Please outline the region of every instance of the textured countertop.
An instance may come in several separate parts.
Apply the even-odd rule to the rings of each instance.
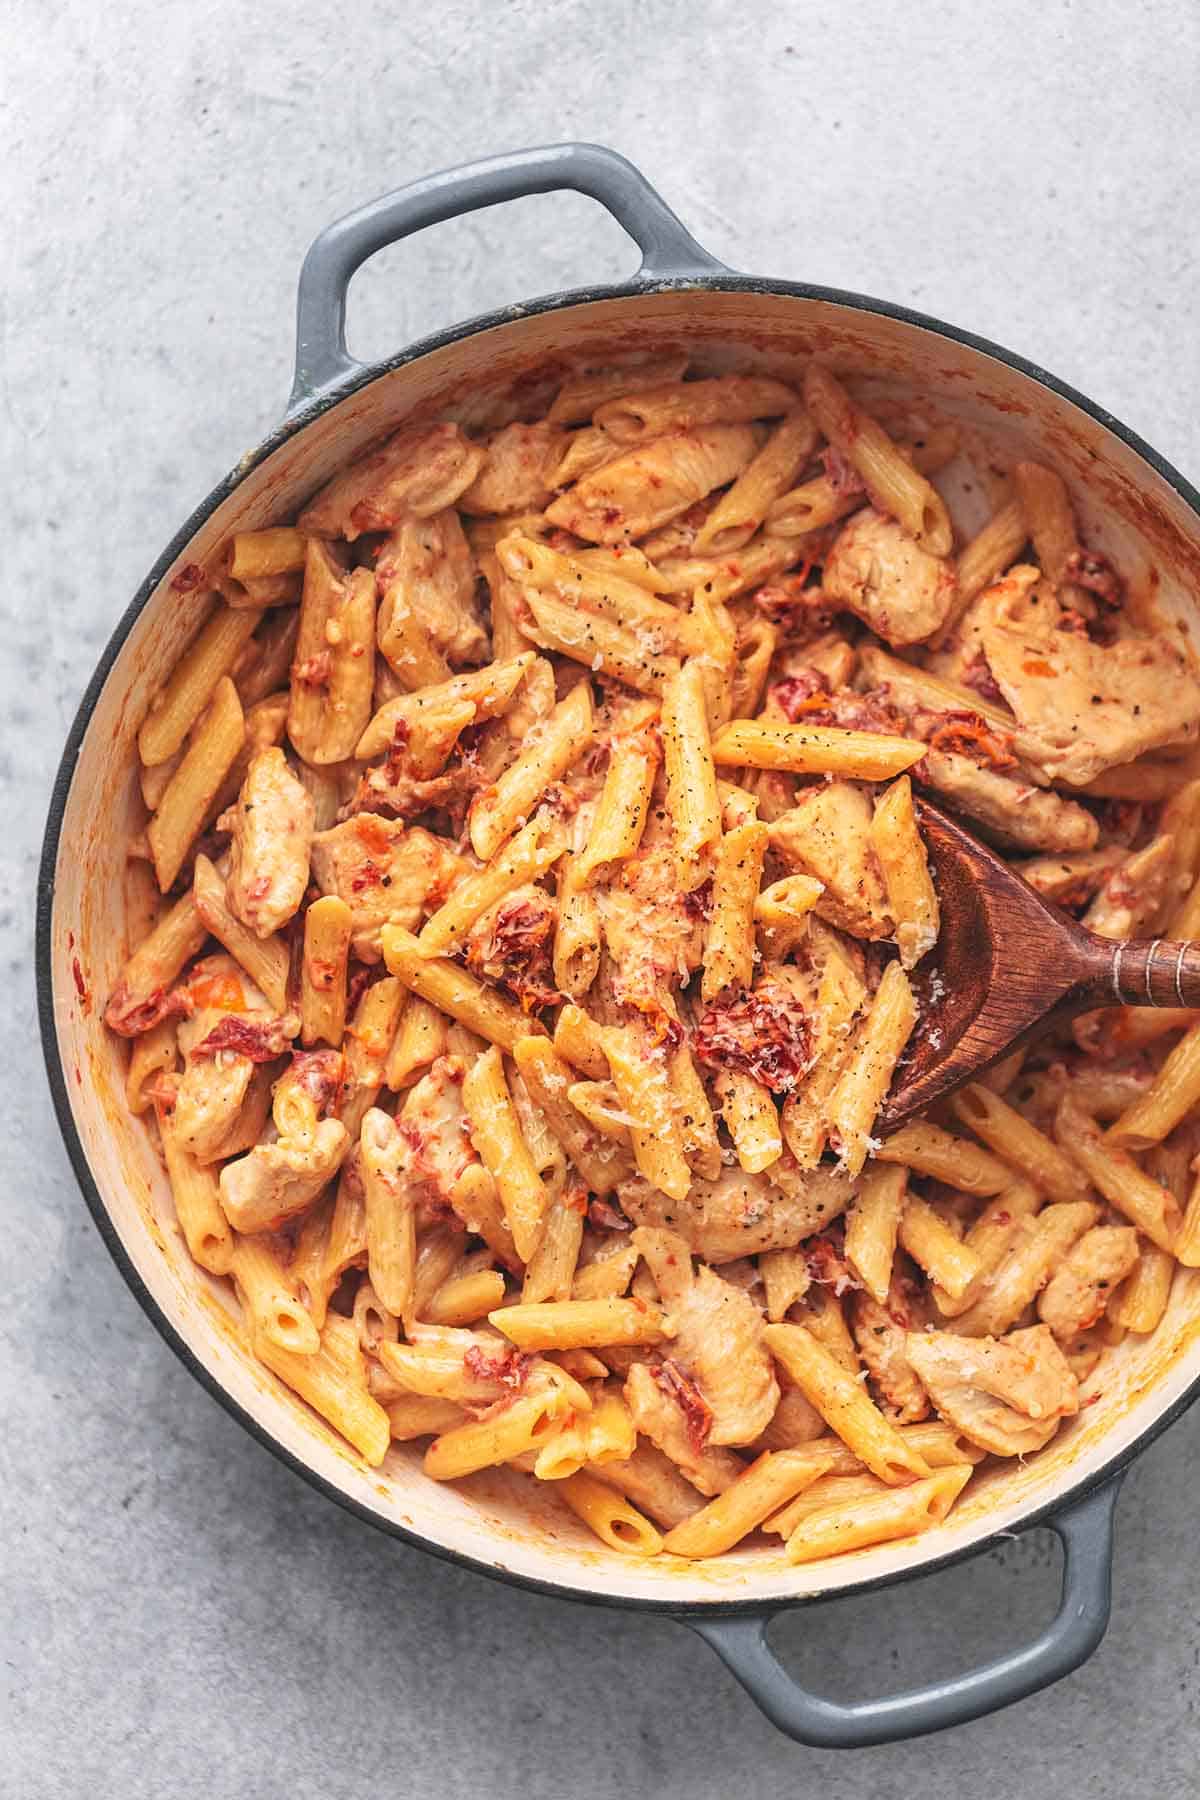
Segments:
[[[1120,1502],[1113,1627],[1092,1663],[1043,1697],[943,1738],[848,1756],[799,1750],[769,1728],[703,1643],[669,1621],[576,1607],[489,1583],[389,1541],[324,1501],[246,1436],[179,1366],[124,1287],[85,1212],[58,1139],[36,1049],[30,958],[33,881],[48,786],[78,697],[113,623],[177,522],[277,417],[288,388],[294,276],[309,238],[333,216],[391,186],[471,156],[574,136],[608,142],[638,162],[703,243],[732,266],[886,295],[1009,343],[1099,399],[1195,478],[1200,472],[1193,173],[1200,16],[1189,4],[1048,0],[1042,4],[723,7],[719,0],[495,0],[491,6],[319,0],[255,9],[226,0],[17,0],[6,42],[9,147],[0,178],[9,247],[4,325],[3,832],[0,836],[0,924],[10,1000],[0,1016],[0,1058],[9,1075],[0,1320],[1,1791],[14,1796],[288,1800],[359,1794],[519,1800],[769,1796],[1164,1796],[1193,1794],[1200,1747],[1196,1460],[1200,1416],[1187,1417],[1134,1468]],[[924,1583],[791,1616],[776,1629],[782,1653],[840,1698],[874,1693],[1020,1642],[1051,1612],[1058,1579],[1052,1539],[1035,1533]],[[625,272],[634,258],[620,230],[586,199],[556,195],[446,226],[377,259],[355,285],[350,341],[366,357],[500,302]]]

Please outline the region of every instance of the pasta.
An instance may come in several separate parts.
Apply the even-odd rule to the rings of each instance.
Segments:
[[[404,426],[331,478],[294,521],[265,518],[231,534],[209,560],[193,636],[141,721],[132,800],[144,803],[125,878],[127,952],[104,1017],[130,1046],[125,1098],[159,1145],[182,1239],[205,1279],[231,1284],[252,1353],[370,1467],[416,1456],[436,1481],[507,1465],[603,1554],[709,1559],[772,1534],[799,1563],[935,1528],[980,1466],[1036,1451],[1071,1418],[1110,1345],[1163,1319],[1177,1266],[1200,1267],[1200,1182],[1193,1175],[1200,1091],[1200,1023],[1181,1008],[1116,1023],[1104,1013],[1007,1058],[936,1113],[883,1136],[879,1111],[913,1036],[940,1030],[939,903],[923,840],[921,794],[944,794],[1015,855],[1029,880],[1102,933],[1200,935],[1200,682],[1160,638],[1145,638],[1107,559],[1088,547],[1063,478],[1032,462],[1009,469],[980,530],[958,535],[937,477],[960,447],[952,425],[876,418],[855,387],[818,362],[791,378],[700,370],[670,351],[567,377],[547,412],[479,433],[451,423]]]

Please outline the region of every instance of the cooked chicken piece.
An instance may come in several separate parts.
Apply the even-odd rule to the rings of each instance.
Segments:
[[[1066,907],[1078,905],[1092,898],[1126,859],[1127,852],[1119,845],[1110,845],[1093,851],[1034,858],[1016,865],[1017,870],[1043,897]]]
[[[1172,835],[1158,835],[1140,850],[1125,858],[1109,874],[1083,917],[1083,924],[1098,935],[1112,939],[1131,938],[1147,933],[1161,913],[1168,897],[1175,872],[1176,840]]]
[[[986,768],[961,755],[930,749],[912,772],[919,783],[944,797],[953,807],[986,828],[989,836],[1008,849],[1065,853],[1094,849],[1100,833],[1096,818],[1078,803]]]
[[[770,845],[789,869],[807,874],[824,884],[824,892],[815,905],[817,914],[839,928],[862,938],[883,939],[893,930],[882,878],[871,842],[872,810],[867,788],[855,783],[834,779],[800,791],[794,806],[770,825]]]
[[[928,1397],[907,1356],[907,1335],[918,1321],[914,1316],[914,1295],[909,1284],[894,1275],[886,1302],[883,1306],[864,1290],[851,1294],[849,1306],[851,1325],[858,1349],[887,1415],[900,1424],[915,1423],[927,1417],[929,1409]]]
[[[617,544],[642,537],[678,516],[715,489],[733,481],[754,455],[760,439],[754,426],[743,424],[705,426],[664,436],[621,455],[581,479],[546,509],[547,520],[593,543]]]
[[[396,1119],[400,1130],[411,1149],[410,1169],[413,1177],[424,1184],[428,1202],[436,1212],[444,1213],[450,1208],[455,1185],[465,1169],[478,1159],[467,1133],[462,1093],[465,1064],[459,1056],[441,1056],[410,1090]]]
[[[563,428],[546,419],[531,424],[513,423],[501,428],[487,443],[484,463],[474,482],[456,503],[467,514],[510,514],[541,511],[553,497],[543,475],[565,446],[567,435]]]
[[[177,1041],[184,1058],[184,1070],[177,1083],[174,1119],[180,1144],[201,1163],[211,1161],[239,1115],[255,1067],[250,1057],[227,1048],[209,1056],[194,1056],[195,1049],[224,1019],[235,1016],[207,1007],[180,1023]]]
[[[655,1017],[661,1012],[663,994],[685,983],[701,962],[705,926],[700,912],[679,889],[671,844],[662,841],[644,844],[640,852],[621,865],[612,884],[597,891],[604,941],[614,967],[612,984],[617,998]]]
[[[772,1361],[763,1342],[763,1313],[744,1290],[721,1278],[710,1267],[693,1268],[688,1244],[676,1233],[639,1227],[632,1238],[653,1275],[660,1299],[675,1323],[676,1333],[670,1348],[671,1360],[696,1384],[710,1415],[703,1441],[713,1445],[748,1444],[758,1437],[773,1415],[780,1397]]]
[[[437,909],[457,881],[472,871],[473,864],[455,854],[441,837],[373,813],[362,813],[313,837],[311,851],[312,876],[323,894],[336,894],[350,904],[353,914],[352,952],[362,961],[379,961],[379,928],[390,919],[409,930],[418,930],[423,912]]]
[[[824,564],[821,584],[823,594],[866,621],[874,632],[892,645],[910,645],[926,639],[941,627],[951,608],[957,590],[953,562],[924,551],[896,520],[868,507],[854,515],[839,533]]]
[[[449,669],[483,661],[487,654],[487,639],[475,604],[475,571],[471,552],[455,509],[449,508],[429,518],[404,518],[381,547],[375,568],[381,597],[377,627],[379,648],[405,687],[415,689],[448,676]],[[448,667],[442,671],[429,666],[426,653],[430,644]]]
[[[185,1149],[203,1163],[233,1153],[226,1145],[242,1114],[255,1066],[267,1064],[286,1052],[299,1029],[298,1016],[275,1017],[263,996],[230,955],[215,953],[194,965],[180,993],[185,1004],[195,1009],[181,1018],[177,1040],[185,1065],[177,1082],[174,1115],[176,1136]]]
[[[679,1233],[695,1256],[716,1265],[772,1249],[792,1247],[817,1232],[846,1210],[857,1184],[828,1165],[809,1171],[800,1171],[787,1151],[765,1174],[748,1174],[734,1167],[713,1180],[694,1179],[686,1200],[674,1201],[639,1176],[620,1184],[617,1191],[622,1211],[638,1225],[668,1228]]]
[[[292,772],[282,750],[272,746],[252,759],[237,799],[218,821],[218,829],[231,832],[230,869],[226,884],[226,900],[234,914],[260,938],[266,938],[290,920],[299,909],[308,882],[310,849],[314,830],[315,805],[312,797]]]
[[[288,1051],[299,1028],[299,1018],[293,1014],[281,1019],[268,1012],[264,1001],[256,1011],[227,1012],[218,1008],[202,1008],[179,1025],[178,1044],[184,1058],[184,1068],[177,1087],[175,1114],[176,1133],[184,1148],[200,1162],[210,1162],[225,1152],[228,1139],[241,1114],[256,1064],[272,1062]]]
[[[703,1501],[697,1489],[683,1477],[676,1465],[650,1442],[637,1442],[632,1457],[626,1460],[615,1460],[595,1465],[591,1472],[624,1495],[641,1511],[668,1530],[700,1511]]]
[[[1018,720],[1020,753],[1050,779],[1082,785],[1106,769],[1165,746],[1193,743],[1200,737],[1200,680],[1168,638],[1131,636],[1103,646],[1063,626],[1064,616],[1040,588],[1031,596],[991,598],[979,625],[979,644],[993,678]]]
[[[1040,1296],[1038,1310],[1040,1319],[1062,1343],[1089,1328],[1100,1319],[1116,1285],[1131,1272],[1139,1257],[1138,1232],[1131,1226],[1101,1226],[1088,1230],[1071,1249]]]
[[[1053,587],[1035,564],[1018,563],[1011,567],[972,601],[956,624],[944,647],[929,654],[926,660],[927,668],[940,676],[969,687],[982,683],[991,699],[999,701],[1000,697],[983,655],[981,636],[983,626],[992,619],[998,607],[1022,616],[1047,604],[1053,611],[1056,605]]]
[[[653,1366],[637,1361],[629,1368],[623,1392],[637,1431],[670,1458],[704,1496],[715,1496],[730,1487],[746,1466],[731,1450],[705,1446],[695,1426],[704,1419],[704,1405],[693,1385],[670,1362]]]
[[[334,1176],[350,1146],[349,1134],[338,1119],[320,1119],[310,1137],[293,1139],[281,1137],[274,1143],[258,1145],[246,1155],[224,1165],[220,1177],[221,1205],[234,1229],[247,1233],[276,1230],[290,1218],[305,1210]]]
[[[404,770],[402,757],[365,770],[347,810],[376,812],[405,822],[433,810],[443,810],[452,816],[458,830],[469,805],[485,778],[474,762],[465,758],[458,759],[441,774],[427,778],[416,778]]]
[[[968,1338],[945,1332],[911,1332],[907,1339],[907,1357],[939,1414],[971,1441],[998,1456],[1021,1456],[1042,1448],[1054,1434],[1062,1418],[1076,1413],[1079,1403],[1077,1381],[1048,1327],[1039,1325],[1009,1333],[1005,1338]]]
[[[353,540],[364,532],[389,530],[403,517],[425,518],[453,505],[474,480],[484,462],[484,448],[469,441],[456,424],[405,427],[372,451],[339,472],[309,503],[296,522],[299,531],[318,536]]]

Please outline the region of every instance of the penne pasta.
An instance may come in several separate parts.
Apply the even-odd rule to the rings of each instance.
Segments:
[[[812,1277],[807,1255],[801,1247],[778,1249],[762,1253],[758,1260],[758,1268],[763,1281],[766,1317],[772,1322],[778,1322],[784,1318],[791,1306],[808,1292]]]
[[[987,1205],[965,1234],[960,1247],[975,1259],[976,1267],[956,1293],[951,1292],[933,1277],[932,1297],[942,1317],[954,1317],[964,1312],[982,1295],[989,1278],[1022,1233],[1022,1222],[1034,1218],[1042,1205],[1041,1193],[1029,1183],[1018,1181]]]
[[[661,727],[667,804],[671,816],[677,877],[681,892],[690,892],[704,876],[706,853],[720,835],[720,812],[707,716],[703,671],[698,661],[689,660],[663,684]]]
[[[778,1112],[769,1090],[751,1076],[738,1071],[728,1071],[717,1077],[716,1083],[723,1119],[732,1140],[740,1167],[749,1174],[761,1173],[778,1162],[784,1150]]]
[[[1056,587],[1064,580],[1069,560],[1079,546],[1072,506],[1064,483],[1054,470],[1034,462],[1019,462],[1013,469],[1020,508],[1041,569]]]
[[[1157,1072],[1149,1089],[1130,1104],[1107,1132],[1108,1141],[1134,1151],[1143,1150],[1162,1141],[1189,1115],[1200,1101],[1200,1026],[1192,1026],[1173,1047]]]
[[[340,1046],[344,1035],[347,998],[346,977],[353,921],[350,907],[337,896],[328,895],[312,903],[305,912],[305,930],[301,968],[300,1012],[302,1041],[307,1048],[322,1041],[336,1048]]]
[[[1162,1250],[1172,1250],[1179,1221],[1179,1206],[1171,1193],[1143,1171],[1129,1153],[1106,1141],[1093,1120],[1068,1096],[1061,1101],[1055,1119],[1055,1132],[1060,1144],[1070,1144],[1071,1153],[1083,1174],[1108,1201]]]
[[[146,829],[160,891],[167,892],[173,885],[242,746],[245,735],[245,721],[236,689],[227,675],[218,680],[209,709],[195,726],[191,742],[170,780]]]
[[[640,362],[581,372],[565,381],[549,408],[547,417],[551,422],[568,425],[589,421],[600,407],[629,393],[679,380],[687,368],[687,357],[684,353],[667,352],[644,358]]]
[[[708,1002],[728,987],[748,987],[753,975],[755,952],[755,918],[768,835],[768,826],[758,821],[750,821],[725,832],[718,845],[714,870],[711,909],[705,936],[702,998]]]
[[[691,1172],[683,1147],[680,1121],[672,1093],[670,1067],[664,1046],[651,1044],[645,1031],[633,1027],[611,1028],[604,1033],[604,1049],[623,1113],[633,1121],[630,1130],[637,1167],[646,1179],[672,1199],[683,1199],[691,1188]]]
[[[905,973],[898,963],[889,963],[855,1037],[847,1061],[831,1092],[827,1110],[832,1135],[839,1144],[842,1162],[853,1176],[859,1173],[874,1142],[869,1132],[890,1084],[896,1064],[917,1020],[916,1003]]]
[[[469,1070],[463,1082],[463,1099],[472,1143],[495,1182],[518,1256],[527,1264],[537,1248],[547,1205],[546,1191],[531,1158],[508,1087],[499,1048],[493,1045]]]
[[[552,834],[549,816],[539,811],[492,859],[480,873],[457,884],[450,897],[427,921],[416,939],[426,955],[444,955],[457,946],[480,916],[513,890],[539,878],[556,862],[566,848],[561,838]]]
[[[382,928],[381,941],[386,966],[407,988],[478,1035],[510,1052],[519,1039],[545,1029],[513,1003],[454,963],[444,959],[426,957],[417,939],[398,925],[388,924]]]
[[[593,412],[594,423],[621,444],[635,443],[656,438],[666,433],[686,431],[702,425],[733,423],[786,414],[796,405],[796,391],[777,381],[754,376],[731,375],[713,379],[665,384],[609,400]]]
[[[885,781],[901,774],[925,754],[926,746],[916,740],[828,727],[803,726],[737,718],[718,733],[711,749],[716,765],[733,765],[798,774],[841,774],[863,781]]]
[[[1089,1201],[1050,1204],[1018,1232],[988,1279],[980,1297],[955,1320],[955,1331],[966,1336],[1001,1336],[1016,1324],[1077,1240],[1099,1220],[1099,1209]]]
[[[193,882],[193,904],[202,932],[211,932],[263,993],[273,1009],[280,1014],[287,1011],[290,958],[286,945],[277,934],[259,939],[233,915],[227,903],[224,882],[214,865],[203,854],[195,858]]]
[[[818,434],[812,420],[801,407],[786,415],[732,487],[718,501],[695,536],[695,553],[721,555],[736,551],[748,541],[763,522],[772,504],[789,488],[816,448]]]
[[[939,905],[916,820],[909,777],[901,776],[876,800],[870,832],[871,843],[881,867],[902,967],[910,971],[937,942],[940,918]]]
[[[315,537],[308,539],[299,629],[291,675],[287,736],[309,764],[324,765],[338,763],[352,756],[371,716],[374,677],[375,575],[363,567],[346,574],[325,542]]]
[[[830,371],[814,361],[807,369],[803,393],[809,414],[832,445],[836,447],[858,472],[874,505],[895,517],[923,549],[936,556],[946,556],[952,548],[952,529],[945,503],[926,477],[909,462],[881,426],[858,406]]]
[[[321,1335],[320,1347],[314,1355],[299,1354],[257,1334],[254,1339],[254,1350],[258,1358],[354,1446],[367,1464],[376,1467],[382,1462],[390,1442],[390,1426],[387,1413],[366,1389],[365,1368],[353,1322],[331,1313]]]
[[[981,1264],[974,1250],[951,1231],[935,1209],[917,1195],[911,1195],[906,1201],[899,1224],[898,1239],[900,1245],[936,1286],[955,1300],[965,1296],[972,1283],[981,1274]]]
[[[149,768],[169,761],[182,747],[190,731],[210,703],[221,680],[228,676],[258,625],[261,614],[254,611],[235,612],[224,606],[217,606],[176,666],[164,688],[156,695],[137,739],[142,763]]]
[[[435,1438],[424,1455],[424,1473],[437,1480],[457,1479],[487,1467],[509,1462],[535,1448],[553,1427],[553,1421],[566,1405],[562,1394],[551,1386],[540,1391],[521,1396],[491,1416],[457,1425]]]
[[[645,828],[655,777],[661,758],[655,734],[645,730],[616,736],[612,744],[603,787],[585,845],[574,861],[574,879],[582,890],[592,885],[599,877],[608,877],[616,866],[637,852]]]
[[[929,1475],[928,1465],[875,1406],[863,1387],[804,1326],[783,1323],[766,1325],[764,1334],[767,1346],[791,1380],[826,1421],[829,1426],[871,1472],[891,1486]]]
[[[160,1084],[154,1103],[160,1138],[178,1221],[190,1254],[201,1267],[216,1275],[227,1274],[233,1264],[234,1236],[220,1202],[220,1190],[216,1173],[200,1164],[182,1145],[175,1127],[174,1112],[174,1093],[164,1084]]]
[[[477,856],[487,862],[540,803],[548,785],[559,779],[590,745],[593,731],[592,704],[588,684],[579,682],[556,708],[549,718],[527,738],[520,754],[494,785],[473,804],[469,817],[470,840]]]
[[[1054,1200],[1067,1202],[1087,1197],[1088,1179],[1068,1155],[998,1095],[980,1083],[972,1083],[955,1096],[950,1105],[957,1116],[1019,1175],[1025,1177]]]
[[[867,1173],[847,1211],[844,1245],[845,1257],[871,1296],[881,1305],[885,1303],[891,1286],[893,1265],[901,1220],[905,1211],[908,1169],[902,1165],[873,1166]]]
[[[904,1488],[877,1491],[829,1492],[830,1505],[815,1508],[796,1525],[786,1542],[786,1555],[791,1563],[804,1563],[918,1533],[943,1520],[972,1474],[970,1463],[938,1469],[931,1475]],[[852,1478],[827,1478],[831,1490],[835,1480]],[[813,1492],[820,1494],[822,1483]]]
[[[675,1334],[669,1316],[655,1304],[635,1298],[597,1298],[505,1307],[489,1314],[490,1322],[522,1351],[658,1344]]]
[[[1012,1183],[1013,1169],[1007,1164],[967,1139],[959,1138],[926,1120],[919,1120],[906,1125],[889,1134],[875,1153],[878,1161],[905,1165],[915,1173],[930,1177],[969,1194],[986,1197],[1000,1192]]]
[[[360,1163],[365,1205],[365,1229],[368,1272],[372,1288],[387,1312],[409,1324],[416,1315],[414,1302],[416,1267],[416,1186],[409,1173],[411,1150],[394,1118],[377,1109],[370,1109],[363,1119],[360,1138]]]
[[[320,1347],[320,1336],[314,1321],[299,1301],[281,1264],[269,1245],[261,1239],[236,1235],[229,1270],[243,1299],[256,1340],[261,1337],[285,1351],[308,1356],[315,1355]]]
[[[667,1534],[663,1547],[671,1553],[692,1559],[721,1554],[755,1530],[768,1516],[829,1473],[835,1460],[828,1454],[815,1453],[807,1447],[761,1454],[729,1488]]]
[[[610,1548],[629,1554],[646,1557],[658,1554],[663,1546],[662,1536],[629,1502],[613,1492],[611,1488],[588,1472],[580,1471],[559,1483],[556,1490],[580,1520]]]
[[[569,1300],[583,1237],[586,1195],[573,1188],[556,1195],[547,1209],[541,1237],[536,1250],[527,1263],[520,1304],[528,1305]],[[501,1305],[502,1297],[493,1302],[494,1308]]]

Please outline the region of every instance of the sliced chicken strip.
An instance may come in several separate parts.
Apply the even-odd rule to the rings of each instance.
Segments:
[[[907,1357],[939,1414],[972,1441],[997,1456],[1021,1456],[1042,1448],[1054,1434],[1063,1418],[1079,1410],[1078,1383],[1049,1329],[1043,1324],[1012,1332],[1004,1338],[967,1338],[944,1332],[911,1332],[907,1338]]]
[[[234,914],[260,938],[266,938],[292,918],[300,907],[309,878],[309,860],[315,821],[315,801],[292,772],[282,750],[273,746],[253,757],[236,801],[220,818],[217,828],[231,832],[230,869],[226,884],[226,900]]]
[[[687,1243],[677,1233],[638,1227],[632,1239],[653,1274],[660,1298],[675,1322],[676,1333],[671,1345],[671,1358],[697,1385],[711,1416],[705,1440],[714,1446],[752,1443],[766,1427],[779,1403],[780,1392],[771,1359],[763,1341],[763,1314],[745,1290],[721,1278],[707,1265],[694,1270]]]
[[[695,1256],[717,1265],[771,1249],[792,1247],[821,1230],[846,1209],[856,1190],[855,1182],[829,1165],[802,1172],[787,1151],[765,1174],[748,1174],[736,1168],[725,1171],[713,1181],[694,1179],[685,1201],[674,1201],[639,1176],[620,1184],[617,1195],[624,1214],[637,1224],[652,1227],[664,1226],[681,1234]]]
[[[897,521],[869,507],[855,514],[839,533],[824,563],[821,586],[823,595],[866,621],[877,635],[892,645],[903,646],[920,642],[937,632],[950,612],[957,591],[954,563],[923,550]]]
[[[1139,1257],[1138,1232],[1131,1226],[1095,1226],[1077,1241],[1040,1296],[1038,1310],[1040,1319],[1063,1344],[1096,1323],[1102,1315],[1116,1285],[1131,1272]]]

